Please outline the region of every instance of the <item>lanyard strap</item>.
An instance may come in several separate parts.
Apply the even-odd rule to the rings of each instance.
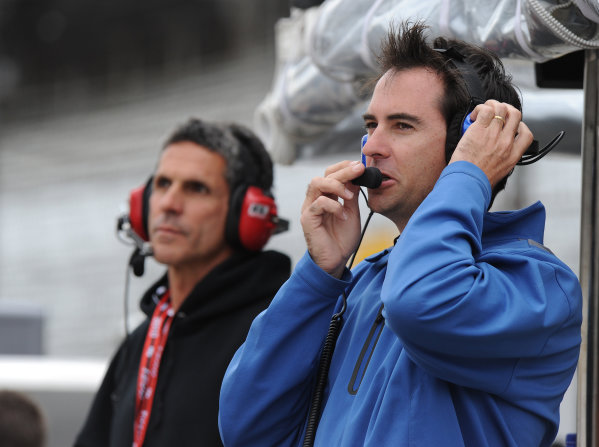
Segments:
[[[136,402],[134,422],[133,447],[141,447],[143,444],[150,416],[158,378],[160,363],[174,314],[169,300],[170,294],[168,289],[155,308],[152,317],[146,336],[140,361],[137,382]]]

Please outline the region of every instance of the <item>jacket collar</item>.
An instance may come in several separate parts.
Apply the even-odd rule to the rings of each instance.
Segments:
[[[510,211],[490,212],[485,214],[483,224],[483,245],[494,241],[508,238],[531,239],[540,244],[543,244],[543,238],[546,214],[545,209],[541,202],[537,202],[528,207],[518,210]]]

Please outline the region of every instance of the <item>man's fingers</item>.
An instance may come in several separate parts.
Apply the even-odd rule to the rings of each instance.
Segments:
[[[348,189],[346,185],[330,177],[316,177],[310,182],[306,196],[310,201],[316,200],[316,198],[322,195],[325,195],[332,198],[340,198],[349,200],[354,197],[354,192]]]
[[[300,220],[310,255],[317,264],[327,272],[336,277],[340,277],[348,259],[357,244],[360,232],[360,214],[358,200],[359,187],[352,184],[351,180],[363,173],[365,168],[360,162],[342,161],[326,168],[325,176],[313,178],[310,182],[302,208]]]
[[[344,161],[331,166],[325,171],[325,177],[335,179],[343,183],[347,183],[349,182],[363,173],[365,168],[363,164],[359,161]]]
[[[494,100],[489,100],[484,103],[476,106],[471,115],[471,120],[484,127],[496,126],[500,131],[512,116],[512,110],[516,111],[518,110],[505,103],[501,103]]]
[[[357,161],[356,162],[344,161],[331,166],[326,171],[327,176],[313,178],[308,187],[303,209],[320,196],[325,196],[332,199],[340,198],[346,200],[350,200],[354,198],[358,187],[352,184],[350,181],[359,176],[365,169],[361,162]]]
[[[503,128],[506,132],[510,132],[514,137],[517,132],[519,124],[521,121],[522,116],[520,111],[511,105],[506,112],[505,118],[505,122]]]
[[[517,133],[514,140],[514,150],[519,154],[518,161],[526,151],[533,141],[534,137],[530,129],[524,122],[520,121],[518,128]]]
[[[345,161],[338,162],[332,165],[331,165],[326,168],[324,176],[326,177],[351,165],[354,162],[347,160],[343,160]]]
[[[461,140],[452,157],[452,161],[465,160],[473,163],[484,171],[493,186],[510,172],[530,145],[533,138],[529,128],[521,121],[522,115],[520,111],[510,104],[490,100],[477,106],[473,111],[471,117],[473,123]]]
[[[342,220],[347,220],[347,215],[345,212],[344,206],[339,202],[324,196],[320,196],[320,197],[311,203],[308,209],[311,215],[317,216],[321,216],[327,214],[331,214]]]

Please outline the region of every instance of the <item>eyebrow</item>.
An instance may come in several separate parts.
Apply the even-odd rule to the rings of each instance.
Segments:
[[[412,122],[418,124],[422,123],[422,119],[414,115],[406,113],[397,113],[386,116],[386,120],[390,121],[403,120]],[[374,115],[366,113],[363,116],[364,121],[372,120],[377,121]]]

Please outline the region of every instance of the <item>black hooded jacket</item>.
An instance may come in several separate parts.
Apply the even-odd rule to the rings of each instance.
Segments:
[[[217,422],[220,385],[229,362],[236,350],[243,342],[255,316],[268,306],[277,291],[290,274],[290,260],[286,255],[272,251],[235,254],[214,269],[198,283],[183,303],[174,318],[162,358],[155,397],[143,447],[188,446],[221,446]],[[150,319],[158,298],[156,289],[168,286],[166,274],[146,292],[141,301],[141,307],[148,318],[125,339],[112,360],[83,427],[75,442],[75,447],[132,447],[136,384],[140,357]]]

